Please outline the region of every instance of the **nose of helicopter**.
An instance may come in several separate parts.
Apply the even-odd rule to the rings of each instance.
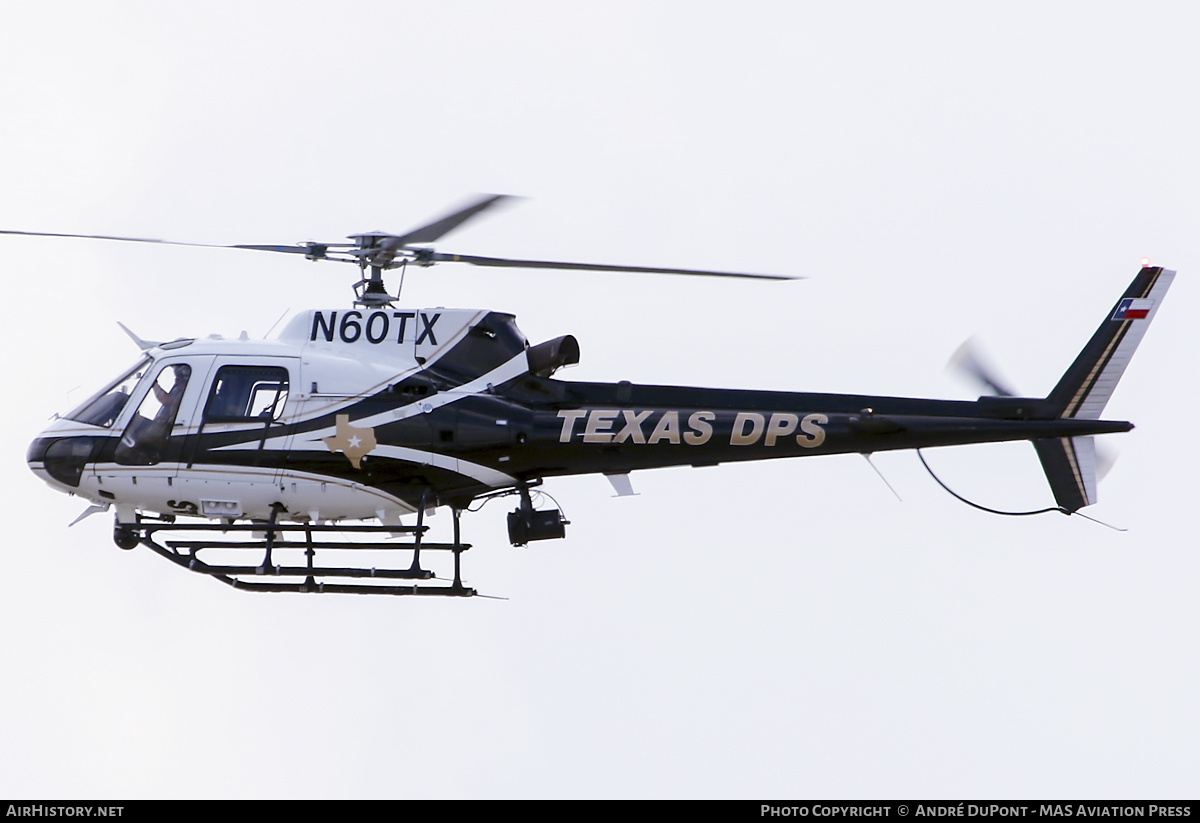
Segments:
[[[43,433],[39,433],[30,443],[26,451],[26,464],[32,472],[44,480],[46,479],[45,464],[46,452],[55,439]]]
[[[86,465],[91,459],[97,438],[82,436],[69,437],[55,436],[43,431],[30,443],[26,455],[26,462],[31,471],[51,485],[69,492],[78,488]]]
[[[39,474],[44,467],[44,463],[45,453],[52,439],[44,434],[38,434],[30,443],[26,451],[26,461],[27,465],[35,474]]]

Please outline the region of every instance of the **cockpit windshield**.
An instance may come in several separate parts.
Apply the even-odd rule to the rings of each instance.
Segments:
[[[143,359],[117,379],[66,415],[67,419],[102,427],[111,427],[129,399],[131,391],[152,361],[149,357]]]

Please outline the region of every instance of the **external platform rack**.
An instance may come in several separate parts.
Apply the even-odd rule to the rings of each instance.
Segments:
[[[476,591],[461,584],[461,553],[472,547],[460,541],[458,511],[454,511],[454,543],[427,542],[423,538],[429,527],[419,522],[416,526],[390,525],[336,525],[293,523],[207,523],[145,522],[118,525],[127,535],[175,564],[243,590],[265,592],[334,593],[463,597],[476,596]],[[332,566],[316,565],[317,552],[412,551],[412,561],[408,568],[382,568],[362,565]],[[436,579],[433,572],[420,566],[421,551],[451,551],[454,558],[454,576],[451,585],[326,582],[323,578],[426,581]],[[198,556],[204,550],[256,550],[264,553],[258,565],[207,563]],[[274,562],[273,553],[304,551],[305,565],[285,565]],[[390,536],[392,540],[352,540],[323,538],[326,533]],[[156,539],[157,532],[193,534],[197,539]],[[252,539],[205,537],[214,533],[251,533]]]

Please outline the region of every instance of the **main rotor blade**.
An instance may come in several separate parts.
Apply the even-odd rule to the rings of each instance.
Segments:
[[[294,245],[290,246],[274,245],[252,244],[237,244],[217,247],[267,251],[286,253],[308,254],[322,248],[327,249],[330,247],[326,244],[314,244],[302,246]]]
[[[417,260],[427,259],[431,262],[455,262],[488,267],[538,268],[547,269],[597,271],[721,277],[775,280],[788,280],[807,279],[805,277],[686,269],[559,262],[499,258],[451,254],[434,252],[425,258],[420,256]]]
[[[391,236],[381,241],[380,247],[384,249],[395,250],[413,243],[428,243],[436,241],[473,217],[499,203],[512,198],[508,195],[488,195],[473,204],[448,215],[434,222],[401,235]]]
[[[4,230],[0,230],[0,234],[4,235],[50,237],[106,240],[126,242],[133,242],[193,247],[216,248],[229,248],[270,251],[288,253],[309,254],[317,244],[301,246],[236,244],[232,245],[224,244],[208,244],[161,240],[157,239],[114,236],[35,232]]]

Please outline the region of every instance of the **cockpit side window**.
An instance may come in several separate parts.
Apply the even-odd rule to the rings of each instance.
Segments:
[[[126,404],[133,388],[151,362],[150,358],[145,358],[136,365],[106,387],[70,412],[65,415],[65,418],[88,424],[107,428],[111,427]]]
[[[259,366],[224,366],[219,370],[209,395],[204,412],[204,422],[270,422],[280,419],[285,405],[289,387],[289,376],[286,368]]]
[[[117,462],[126,465],[153,465],[160,461],[191,374],[191,367],[185,363],[164,367],[150,387],[133,418],[127,426],[115,453]]]

